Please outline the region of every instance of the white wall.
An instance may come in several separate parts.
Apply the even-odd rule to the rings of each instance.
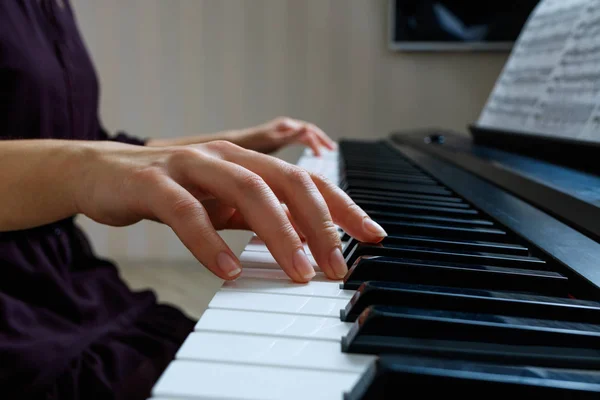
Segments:
[[[393,130],[438,126],[464,131],[465,126],[476,119],[508,54],[431,53],[427,54],[389,52],[386,47],[387,0],[73,0],[80,25],[99,72],[102,86],[101,112],[104,123],[111,130],[123,129],[133,134],[148,137],[184,135],[253,125],[282,114],[311,121],[320,126],[333,137],[383,137]],[[99,226],[83,218],[82,223],[88,230],[100,254],[118,258],[141,258],[190,259],[189,254],[167,227],[144,222],[132,227],[115,229]],[[244,246],[247,236],[224,233],[237,250]],[[293,147],[279,155],[294,163],[301,149]]]

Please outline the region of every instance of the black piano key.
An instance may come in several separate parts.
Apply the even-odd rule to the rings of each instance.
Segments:
[[[494,223],[488,220],[480,219],[476,219],[468,217],[448,217],[425,215],[417,213],[413,214],[405,213],[398,213],[382,211],[378,211],[366,208],[362,209],[374,220],[378,222],[391,222],[400,221],[398,222],[407,221],[428,222],[452,225],[483,226],[494,226]]]
[[[426,182],[437,183],[434,179],[424,175],[416,173],[391,172],[381,172],[349,170],[342,171],[341,177],[348,180],[357,179],[369,179],[382,180],[386,181],[389,180],[394,181],[398,179],[406,179]]]
[[[405,171],[417,174],[424,176],[428,176],[421,171],[410,164],[405,162],[390,162],[380,159],[375,163],[371,160],[350,160],[346,159],[343,163],[344,170],[351,171],[374,171],[378,172],[385,171]]]
[[[385,211],[401,213],[409,213],[433,216],[464,217],[470,217],[475,218],[479,216],[479,211],[472,209],[466,209],[425,205],[401,204],[403,203],[390,204],[389,202],[385,202],[369,200],[354,200],[357,205],[366,210]]]
[[[397,400],[404,393],[417,393],[419,398],[439,398],[486,399],[492,397],[504,399],[575,399],[588,400],[600,398],[600,375],[596,372],[558,369],[535,366],[503,365],[489,363],[428,357],[418,357],[407,355],[383,355],[375,360],[350,390],[344,394],[343,400]]]
[[[410,198],[396,197],[398,198],[385,198],[380,195],[364,194],[356,194],[351,196],[355,202],[372,201],[377,201],[391,206],[396,205],[417,205],[434,206],[450,208],[465,209],[470,209],[469,205],[465,203],[441,201],[426,200],[422,200]]]
[[[461,198],[453,196],[441,196],[420,194],[402,193],[390,193],[380,190],[358,189],[348,189],[347,193],[352,197],[356,195],[361,195],[374,196],[376,201],[377,199],[393,201],[398,200],[412,200],[419,201],[424,200],[448,203],[466,204]]]
[[[422,236],[398,235],[394,236],[386,236],[379,244],[383,246],[396,245],[404,245],[443,249],[454,249],[468,251],[478,251],[490,253],[497,253],[511,255],[520,255],[525,256],[529,255],[529,249],[519,244],[501,243],[488,242],[469,240],[461,240],[441,239]],[[356,244],[361,242],[352,237],[344,249],[344,258],[353,249]]]
[[[432,179],[430,176],[423,174],[419,171],[411,168],[390,167],[368,168],[351,166],[345,169],[341,169],[339,173],[342,179],[349,176],[349,179],[361,179],[360,176],[353,176],[353,174],[361,174],[366,175],[370,174],[383,176],[400,175],[424,179]],[[370,179],[365,176],[363,179]]]
[[[552,296],[567,296],[569,292],[568,278],[556,272],[551,271],[522,269],[475,265],[467,265],[421,261],[402,260],[389,257],[372,257],[370,258],[361,258],[351,266],[341,285],[344,289],[357,290],[363,282],[376,280],[381,281],[456,287],[535,293]]]
[[[600,368],[600,325],[565,321],[507,316],[503,315],[461,312],[430,309],[376,305],[365,309],[353,324],[347,335],[342,338],[342,351],[349,353],[373,354],[396,353],[467,359],[479,361],[507,362],[576,368]]]
[[[458,250],[447,250],[406,246],[387,245],[364,243],[357,243],[347,254],[346,259],[347,265],[352,265],[359,257],[368,256],[382,256],[406,259],[425,260],[469,264],[473,264],[508,267],[513,268],[538,269],[550,270],[551,266],[543,260],[536,257],[477,252],[470,252]]]
[[[392,193],[404,193],[427,194],[436,194],[444,196],[452,195],[452,192],[440,186],[432,186],[412,184],[394,184],[381,182],[377,182],[365,180],[355,180],[348,184],[339,186],[344,190],[361,189],[379,190]]]
[[[367,281],[360,286],[340,315],[343,321],[352,322],[368,307],[374,305],[390,305],[420,308],[432,308],[450,311],[461,311],[479,313],[501,314],[515,316],[549,319],[555,319],[574,322],[600,323],[600,302],[573,299],[566,297],[555,297],[503,291],[493,291],[477,289],[410,284],[378,281]]]
[[[439,238],[463,239],[474,240],[505,241],[512,240],[506,231],[494,228],[487,228],[460,226],[450,226],[439,224],[420,222],[379,221],[378,222],[389,235],[400,234],[405,234],[427,236]]]
[[[364,172],[347,172],[340,177],[342,180],[350,183],[354,180],[365,180],[382,182],[419,184],[439,186],[439,183],[432,179],[425,177],[416,175],[404,174],[399,173],[395,174],[386,173],[384,174]]]

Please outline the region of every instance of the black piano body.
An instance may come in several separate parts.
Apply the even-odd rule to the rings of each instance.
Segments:
[[[383,140],[344,140],[340,142],[340,186],[391,234],[380,245],[351,242],[344,251],[350,270],[341,286],[358,291],[340,316],[356,325],[342,341],[343,351],[378,355],[378,361],[346,396],[346,400],[391,398],[413,386],[421,395],[453,394],[475,398],[497,391],[498,395],[545,396],[552,398],[600,398],[600,332],[600,163],[600,147],[591,143],[493,130],[471,125],[469,135],[436,128],[394,132]]]

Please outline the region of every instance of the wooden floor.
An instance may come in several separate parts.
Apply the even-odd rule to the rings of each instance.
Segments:
[[[200,264],[191,262],[187,263],[142,262],[126,262],[120,261],[119,266],[122,276],[133,289],[151,289],[155,291],[160,301],[181,307],[190,317],[199,318],[216,292],[222,284],[222,280],[216,277]]]
[[[151,289],[155,291],[160,301],[178,306],[193,318],[199,318],[207,307],[214,294],[221,286],[223,281],[212,273],[190,256],[186,261],[175,262],[152,259],[143,261],[115,260],[120,270],[122,276],[133,289]],[[235,254],[239,255],[252,235],[247,232],[219,232]]]

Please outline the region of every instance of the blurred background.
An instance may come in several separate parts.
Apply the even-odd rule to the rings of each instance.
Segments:
[[[104,125],[112,132],[120,130],[142,137],[168,137],[246,127],[283,115],[310,121],[318,125],[333,138],[385,137],[392,131],[416,129],[424,127],[442,127],[466,133],[466,125],[476,120],[508,56],[509,51],[400,51],[391,48],[388,33],[391,26],[390,1],[381,0],[73,0],[80,28],[97,67],[101,82],[101,113]],[[90,235],[98,253],[120,262],[125,276],[136,286],[153,286],[169,301],[194,305],[189,310],[193,315],[212,295],[207,288],[200,299],[187,297],[200,281],[212,286],[220,284],[197,263],[169,228],[150,222],[143,222],[127,228],[109,228],[80,217],[79,221]],[[248,241],[249,233],[221,232],[238,255]],[[276,155],[294,164],[303,148],[295,146]]]

